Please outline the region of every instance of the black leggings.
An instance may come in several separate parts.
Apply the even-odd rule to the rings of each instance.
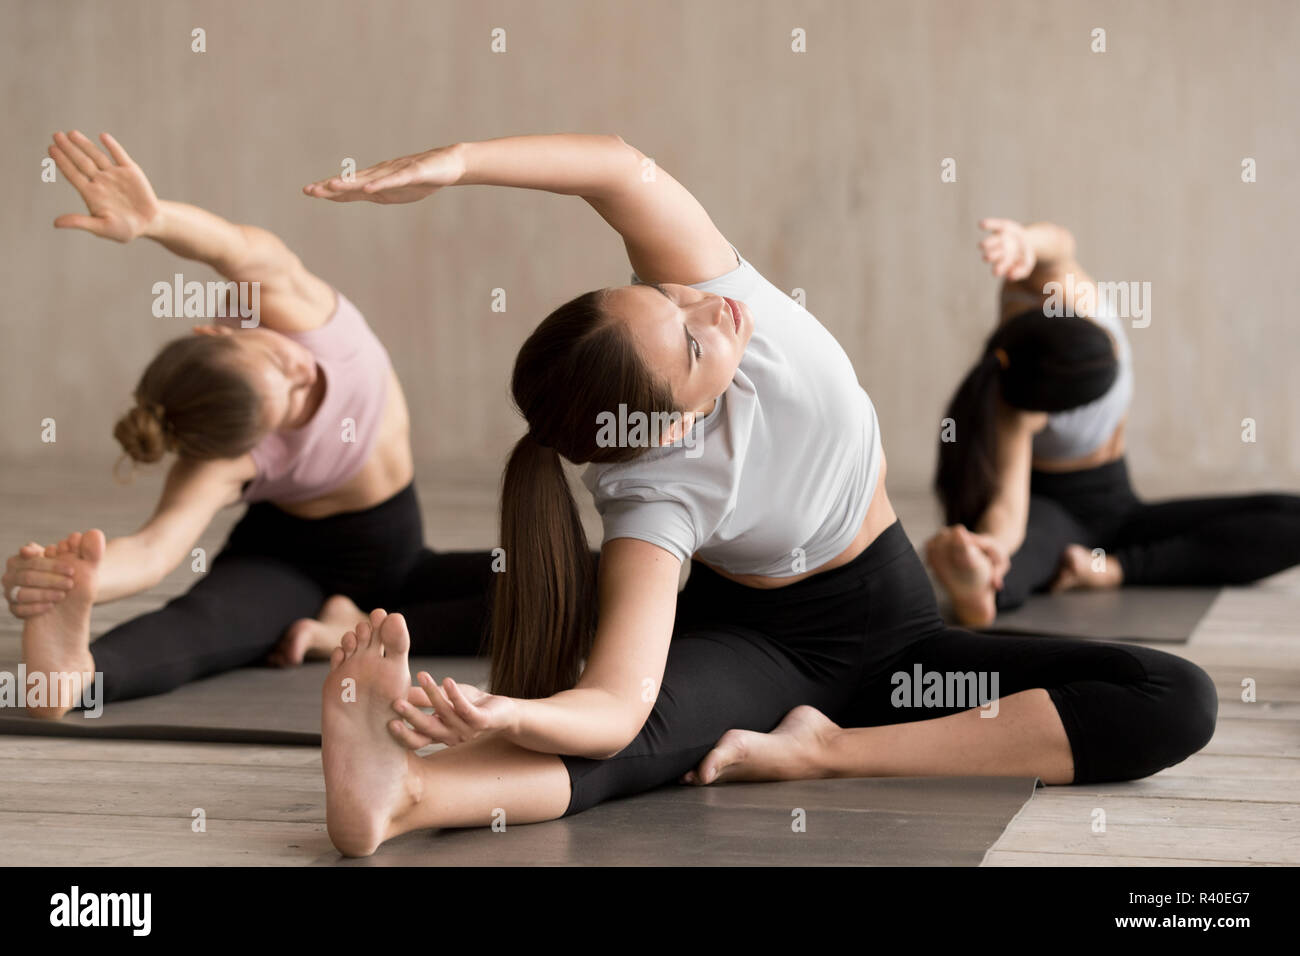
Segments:
[[[468,656],[481,653],[492,582],[492,555],[487,552],[436,552],[424,547],[422,519],[413,483],[386,501],[368,509],[311,520],[293,516],[264,501],[250,506],[205,574],[190,590],[159,609],[114,627],[91,644],[96,670],[102,672],[105,701],[158,694],[207,675],[261,662],[295,619],[316,616],[327,596],[343,593],[365,611],[377,607],[405,615],[412,635],[412,654]]]
[[[1032,688],[1045,688],[1058,711],[1071,746],[1077,783],[1125,780],[1149,775],[1184,759],[1208,743],[1216,723],[1218,700],[1213,682],[1199,667],[1181,658],[1144,647],[1078,640],[980,635],[943,625],[929,580],[900,523],[893,524],[854,562],[783,588],[762,591],[737,584],[696,563],[678,601],[677,618],[660,692],[652,713],[633,743],[609,760],[564,756],[573,789],[566,816],[614,797],[641,792],[675,780],[696,766],[729,728],[768,732],[796,705],[810,704],[844,727],[863,727],[924,720],[962,711],[978,704],[940,700],[938,706],[918,706],[913,698],[895,705],[897,674],[985,675],[987,689],[997,676],[996,698]]]
[[[1095,468],[1065,473],[1032,472],[1027,536],[1015,554],[996,603],[1000,610],[1020,606],[1032,592],[1047,589],[1058,573],[1063,552],[1070,543],[1101,549],[1118,562],[1126,585],[1213,586],[1250,583],[1300,563],[1300,495],[1262,494],[1143,503],[1132,490],[1124,458]]]

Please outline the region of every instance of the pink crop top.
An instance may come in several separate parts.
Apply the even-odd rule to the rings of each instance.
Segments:
[[[325,381],[325,393],[315,415],[299,429],[272,431],[250,451],[259,473],[243,488],[242,499],[247,502],[270,500],[292,502],[321,497],[351,479],[365,465],[376,440],[386,405],[391,362],[386,350],[355,305],[335,289],[337,308],[327,323],[311,331],[281,333],[312,351]],[[215,319],[215,323],[239,329],[239,316]]]

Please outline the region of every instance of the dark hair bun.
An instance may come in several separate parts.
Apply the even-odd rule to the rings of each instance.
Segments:
[[[1091,320],[1075,316],[1046,317],[1037,311],[1010,318],[989,341],[990,351],[1001,350],[1008,360],[999,375],[1004,401],[1016,408],[1054,413],[1071,409],[1098,399],[1112,387],[1120,371],[1114,345],[1106,330]]]

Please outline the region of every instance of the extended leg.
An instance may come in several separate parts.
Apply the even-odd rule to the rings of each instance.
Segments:
[[[716,632],[677,637],[672,643],[659,695],[651,715],[634,742],[606,761],[540,754],[491,736],[418,758],[391,738],[386,725],[394,716],[391,705],[409,689],[408,638],[401,617],[374,612],[370,624],[343,638],[324,688],[322,725],[329,833],[337,848],[347,855],[368,855],[385,839],[418,828],[484,826],[503,813],[507,823],[530,823],[575,813],[611,797],[645,791],[676,780],[700,759],[729,726],[770,730],[791,707],[805,699],[833,709],[852,688],[846,680],[834,692],[795,669],[780,648],[758,635]]]
[[[314,581],[284,561],[254,555],[222,553],[215,558],[209,571],[188,592],[168,602],[164,607],[114,627],[91,645],[97,671],[103,672],[105,700],[114,700],[158,694],[206,675],[260,662],[276,645],[286,627],[297,618],[317,612],[325,595]]]
[[[387,729],[395,699],[404,698],[410,686],[409,637],[403,618],[377,610],[353,632],[346,633],[331,658],[331,671],[322,688],[322,756],[325,776],[327,826],[332,843],[347,856],[368,856],[385,840],[413,829],[479,826],[501,819],[508,824],[537,822],[561,816],[569,800],[569,777],[559,757],[526,750],[496,737],[485,737],[420,758],[397,742]]]
[[[1134,511],[1109,543],[1126,585],[1222,585],[1250,583],[1300,564],[1300,497],[1283,493],[1176,500],[1142,505]]]

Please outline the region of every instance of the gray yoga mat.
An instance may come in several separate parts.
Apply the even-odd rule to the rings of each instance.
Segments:
[[[728,866],[785,865],[977,866],[1035,790],[1033,778],[889,778],[722,784],[712,787],[669,786],[598,806],[575,816],[530,826],[507,826],[505,830],[450,830],[414,832],[385,844],[366,861],[344,861],[332,853],[319,859],[320,864],[512,866],[547,865]],[[0,713],[0,734],[42,735],[320,745],[320,688],[329,666],[317,663],[286,671],[253,666],[189,684],[164,695],[108,704],[100,718],[88,719],[77,710],[56,722]],[[412,658],[412,668],[473,683],[484,681],[488,662],[473,658]]]
[[[35,720],[20,713],[0,711],[0,734],[149,739],[249,743],[320,745],[319,694],[328,666],[322,662],[291,669],[246,668],[198,681],[163,695],[108,704],[96,719],[75,711],[58,721]],[[987,632],[1172,643],[1186,642],[1220,593],[1214,588],[1133,588],[1100,591],[1080,591],[1034,596],[1021,608],[1000,615]],[[437,678],[448,676],[477,685],[486,679],[487,661],[474,658],[412,658],[412,672],[427,670]]]
[[[71,712],[58,721],[36,720],[20,713],[0,710],[0,734],[119,738],[215,742],[320,745],[320,693],[329,665],[321,661],[290,669],[244,668],[194,682],[162,695],[105,704],[101,716],[89,719],[80,711]],[[411,658],[412,674],[424,669],[437,679],[447,676],[475,685],[487,678],[488,661],[474,658]]]
[[[1189,639],[1220,593],[1219,588],[1127,587],[1112,590],[1063,592],[1059,594],[1034,595],[1020,608],[999,614],[992,626],[982,629],[991,633],[1046,635],[1116,641],[1183,643]]]
[[[1037,782],[1032,778],[965,777],[848,779],[714,785],[706,788],[672,785],[632,797],[611,801],[569,818],[502,830],[445,830],[410,833],[383,844],[373,857],[345,865],[525,866],[530,865],[738,866],[753,865],[802,866],[852,865],[909,866],[976,866],[1031,797]],[[801,811],[805,830],[797,833],[793,826]],[[332,855],[316,862],[339,863]]]
[[[508,826],[501,833],[486,829],[416,832],[386,843],[367,861],[342,861],[332,853],[315,862],[351,865],[850,865],[977,865],[1033,793],[1034,778],[967,778],[897,778],[728,784],[704,788],[675,785],[603,804],[574,817],[528,826]],[[310,664],[294,669],[247,668],[218,675],[151,698],[108,704],[99,718],[87,719],[77,711],[56,722],[0,712],[0,734],[42,735],[217,742],[319,745],[320,690],[328,665]],[[487,661],[473,658],[414,658],[412,668],[473,683],[485,680]],[[802,833],[792,825],[802,819]]]

